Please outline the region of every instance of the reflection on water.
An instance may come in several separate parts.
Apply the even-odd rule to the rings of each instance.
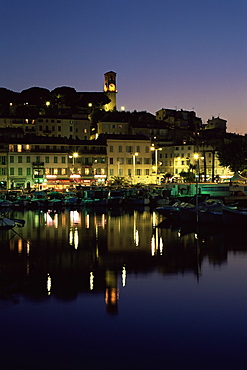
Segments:
[[[74,326],[73,315],[80,308],[83,317],[89,317],[83,323],[83,328],[87,327],[87,321],[91,322],[96,319],[95,312],[97,312],[98,327],[93,329],[97,338],[105,324],[102,315],[104,311],[112,317],[119,317],[119,329],[123,339],[112,331],[112,339],[121,343],[127,339],[126,328],[135,325],[144,328],[152,322],[152,326],[144,336],[148,342],[149,335],[159,335],[167,345],[169,340],[175,345],[182,358],[186,358],[177,335],[182,335],[177,326],[179,323],[187,335],[192,330],[185,327],[181,320],[184,315],[183,307],[192,314],[187,320],[197,319],[201,324],[201,329],[205,329],[196,312],[195,297],[190,294],[199,295],[199,288],[213,295],[215,280],[210,288],[205,286],[205,275],[209,281],[215,273],[210,272],[210,267],[225,267],[229,264],[229,274],[224,277],[229,288],[241,263],[235,265],[230,262],[233,255],[244,256],[242,260],[246,261],[246,244],[243,231],[202,226],[174,225],[149,209],[113,212],[104,210],[66,210],[59,212],[45,212],[39,211],[13,212],[14,218],[24,218],[26,222],[23,228],[0,232],[1,243],[0,256],[1,260],[0,279],[0,301],[3,308],[7,308],[10,303],[31,311],[26,305],[33,302],[45,311],[48,303],[53,306],[57,304],[56,311],[61,316],[61,305],[71,303],[71,310],[62,320],[70,320],[70,328]],[[173,329],[166,323],[166,330],[160,334],[158,327],[164,324],[162,312],[156,312],[161,306],[172,322],[174,313],[177,317],[177,321],[173,323]],[[173,355],[166,353],[169,369],[178,368],[178,360],[172,362]],[[143,328],[134,337],[142,343],[143,349],[148,345],[142,342]],[[59,329],[53,327],[53,334],[57,341],[62,334]],[[90,307],[97,297],[102,297],[102,301]],[[134,312],[136,304],[141,313],[136,317]],[[81,302],[90,306],[86,314]],[[147,363],[142,364],[143,368],[151,368],[146,357]],[[145,302],[143,307],[142,291],[145,292]],[[164,339],[164,333],[169,333],[170,339]],[[205,304],[211,307],[210,297]],[[150,314],[142,317],[142,310]],[[127,311],[129,316],[121,323]],[[91,329],[85,329],[90,338]],[[166,295],[160,294],[166,288]],[[102,365],[94,368],[108,368]],[[247,302],[242,302],[247,309]],[[180,277],[179,282],[173,278]],[[134,356],[129,352],[126,356]],[[173,295],[179,290],[178,296]],[[206,309],[204,305],[200,312]],[[196,304],[201,305],[200,299]],[[95,342],[95,336],[91,343]]]
[[[158,214],[147,210],[114,213],[106,210],[66,210],[59,212],[41,212],[27,211],[23,213],[15,212],[12,216],[25,219],[27,224],[22,228],[1,232],[2,247],[0,252],[2,262],[1,267],[2,273],[8,274],[14,280],[19,282],[24,280],[23,286],[18,283],[18,292],[24,288],[30,299],[50,295],[64,299],[74,299],[79,292],[93,292],[104,291],[106,305],[110,307],[109,312],[117,311],[117,303],[119,298],[118,287],[118,280],[125,287],[129,271],[149,272],[156,268],[161,274],[176,274],[193,273],[196,279],[200,278],[203,260],[208,259],[213,265],[219,265],[227,262],[228,252],[234,250],[246,250],[245,239],[240,231],[227,230],[205,226],[194,227],[190,225],[172,225],[168,220],[164,220]]]

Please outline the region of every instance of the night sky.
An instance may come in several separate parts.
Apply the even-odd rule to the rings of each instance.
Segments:
[[[227,120],[227,131],[232,132],[247,133],[247,0],[241,0],[68,0],[0,0],[1,20],[1,56],[0,69],[1,79],[0,86],[15,91],[20,91],[35,86],[44,87],[50,90],[60,86],[74,87],[78,91],[103,91],[103,73],[112,70],[117,73],[117,109],[124,105],[128,111],[143,110],[153,113],[162,108],[195,110],[204,123],[213,116],[219,116]]]

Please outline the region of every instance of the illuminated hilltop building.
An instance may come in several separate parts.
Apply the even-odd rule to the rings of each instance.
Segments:
[[[117,92],[116,83],[116,73],[112,71],[110,71],[104,74],[104,91],[109,99],[111,100],[110,103],[106,104],[104,107],[106,111],[111,111],[116,110],[116,96]]]

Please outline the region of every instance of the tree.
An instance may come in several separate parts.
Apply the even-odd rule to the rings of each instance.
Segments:
[[[110,185],[117,186],[129,186],[130,184],[129,180],[128,180],[124,177],[118,176],[114,176],[110,182]]]
[[[195,174],[189,170],[188,172],[184,171],[182,171],[179,175],[183,178],[185,182],[194,182],[195,180]]]
[[[236,137],[231,140],[231,141],[223,143],[217,148],[217,155],[220,162],[220,165],[224,167],[228,167],[234,172],[243,171],[246,167],[247,169],[247,139],[244,137]]]

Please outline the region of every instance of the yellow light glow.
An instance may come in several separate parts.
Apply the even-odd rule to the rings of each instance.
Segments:
[[[94,273],[92,272],[90,272],[90,284],[89,282],[90,286],[90,290],[93,290],[94,286]]]
[[[126,282],[127,274],[126,268],[127,267],[123,266],[122,271],[122,286],[125,287],[126,286]]]
[[[155,254],[155,237],[153,234],[151,241],[151,255],[154,256]]]
[[[51,278],[48,272],[47,277],[47,292],[49,296],[51,293]]]

